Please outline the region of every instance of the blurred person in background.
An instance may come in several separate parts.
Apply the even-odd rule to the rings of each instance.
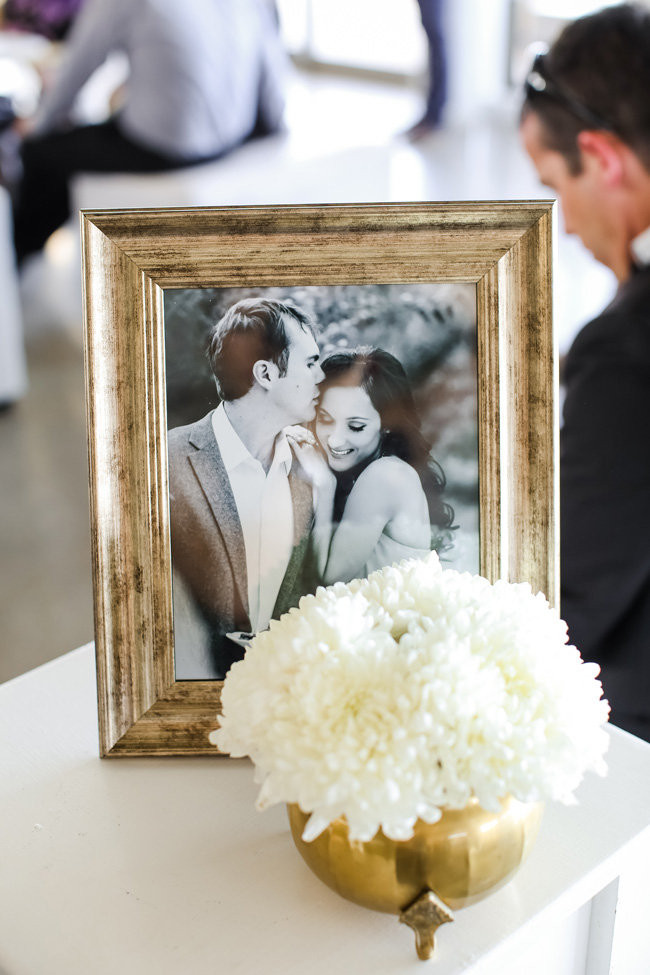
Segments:
[[[27,369],[23,337],[22,315],[11,240],[11,205],[4,187],[0,186],[0,291],[3,296],[3,312],[0,321],[0,413],[8,410],[23,396],[27,388]],[[36,66],[30,59],[24,61],[11,55],[12,47],[8,42],[3,48],[3,73],[0,91],[0,169],[5,185],[14,185],[21,171],[19,153],[20,139],[15,114],[33,111],[41,87]],[[44,46],[39,48],[40,52],[50,49],[46,41],[57,42],[64,38],[84,0],[6,0],[0,8],[0,30],[20,34],[38,35]]]
[[[82,5],[85,0],[6,0],[2,9],[2,27],[39,34],[53,41],[60,41],[65,37]]]
[[[407,137],[413,141],[423,138],[440,126],[447,95],[447,66],[443,28],[444,0],[418,0],[422,24],[426,35],[428,48],[428,85],[425,110],[423,115],[406,133]]]
[[[272,8],[265,0],[222,0],[218,3],[190,0],[86,0],[68,35],[64,57],[51,87],[46,92],[21,150],[23,173],[14,194],[14,239],[18,261],[41,249],[50,234],[70,216],[69,185],[72,175],[82,172],[130,172],[151,173],[183,167],[218,158],[250,137],[272,133],[280,129],[284,106],[283,81],[285,58]],[[73,110],[77,95],[86,81],[113,50],[125,53],[130,68],[122,106],[107,121],[96,125],[74,125]]]
[[[570,638],[585,658],[601,665],[604,690],[611,703],[613,723],[650,741],[650,436],[645,425],[650,415],[650,59],[650,11],[637,4],[621,4],[580,19],[567,26],[546,55],[537,56],[527,80],[521,124],[522,139],[542,181],[557,193],[568,233],[576,233],[595,257],[614,272],[620,285],[613,302],[578,334],[567,356],[565,371],[566,394],[561,442],[561,612],[568,624]]]

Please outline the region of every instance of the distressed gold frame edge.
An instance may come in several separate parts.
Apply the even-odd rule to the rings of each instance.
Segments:
[[[557,358],[552,329],[552,231],[555,209],[550,201],[500,202],[88,211],[81,212],[85,334],[85,362],[100,747],[101,756],[216,754],[206,739],[219,707],[220,681],[174,681],[165,416],[163,289],[176,287],[462,281],[476,284],[479,361],[479,428],[481,572],[491,578],[526,581],[558,603],[557,484]]]

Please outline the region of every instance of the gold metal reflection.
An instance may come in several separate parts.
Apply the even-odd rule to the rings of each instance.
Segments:
[[[411,840],[397,841],[389,839],[380,831],[368,842],[349,841],[346,819],[337,819],[315,840],[306,844],[300,836],[309,817],[296,805],[287,806],[294,841],[305,862],[322,881],[346,899],[375,910],[399,914],[402,921],[415,928],[419,958],[429,957],[433,951],[433,935],[439,924],[453,920],[452,911],[474,903],[505,884],[514,874],[529,852],[537,836],[543,808],[542,804],[526,804],[507,796],[502,802],[500,812],[487,812],[473,799],[463,810],[446,810],[439,822],[430,825],[418,820]]]

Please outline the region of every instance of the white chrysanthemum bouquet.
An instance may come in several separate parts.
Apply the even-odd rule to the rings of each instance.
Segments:
[[[351,839],[370,840],[380,827],[390,839],[409,839],[416,819],[435,823],[444,808],[463,808],[474,795],[485,809],[494,810],[508,793],[523,801],[559,799],[568,803],[587,769],[605,774],[607,702],[603,700],[597,665],[583,663],[577,649],[567,645],[566,626],[541,594],[533,595],[528,584],[490,583],[483,577],[442,569],[434,552],[425,560],[410,560],[374,573],[368,579],[319,589],[253,640],[243,661],[233,664],[222,691],[223,715],[211,741],[233,756],[250,755],[256,766],[256,780],[262,783],[258,808],[277,802],[298,803],[310,816],[303,838],[314,839],[335,817],[346,816]]]

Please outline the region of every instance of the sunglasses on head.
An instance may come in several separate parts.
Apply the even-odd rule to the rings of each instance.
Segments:
[[[539,97],[548,97],[567,110],[591,129],[603,129],[611,132],[615,129],[610,123],[584,105],[565,88],[554,81],[549,77],[545,62],[546,54],[540,53],[535,58],[525,81],[525,88],[526,96],[532,99]]]

